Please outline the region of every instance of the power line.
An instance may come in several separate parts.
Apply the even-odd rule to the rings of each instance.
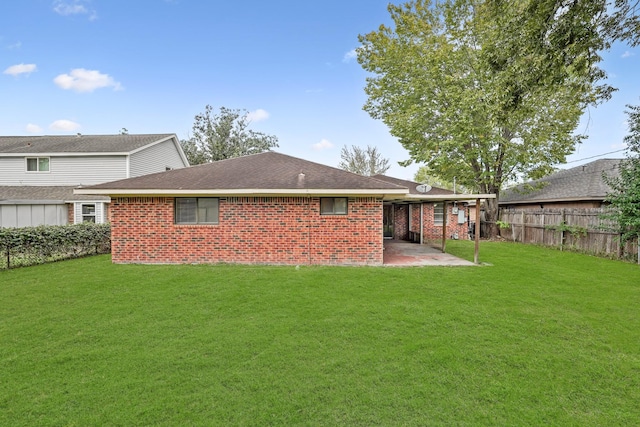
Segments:
[[[625,148],[623,149],[622,149],[605,153],[588,157],[580,159],[574,160],[567,162],[566,162],[562,164],[567,164],[574,163],[599,157],[624,151],[628,150]]]

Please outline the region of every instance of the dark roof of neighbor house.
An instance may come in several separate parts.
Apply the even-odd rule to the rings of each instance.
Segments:
[[[7,154],[31,154],[54,153],[122,153],[131,152],[143,147],[175,136],[174,134],[143,134],[131,135],[127,134],[113,135],[79,135],[29,136],[0,136],[0,153]]]
[[[505,190],[499,199],[499,204],[516,204],[586,200],[604,200],[610,188],[603,180],[603,173],[613,177],[618,176],[621,159],[602,159],[564,170],[558,171],[546,177]],[[526,191],[528,185],[544,184],[540,189]]]
[[[206,190],[229,191],[242,190],[242,193],[268,193],[268,190],[290,190],[294,193],[304,190],[341,190],[341,192],[353,191],[357,193],[364,193],[369,190],[376,194],[387,192],[401,194],[407,191],[406,187],[370,177],[363,176],[340,169],[301,159],[275,152],[269,151],[200,165],[90,186],[80,191],[101,190],[99,194],[125,194],[132,190],[139,190],[141,194],[149,194],[159,190],[161,194]]]
[[[419,192],[416,188],[421,184],[416,182],[408,180],[404,180],[380,174],[371,176],[374,178],[399,185],[400,185],[409,189],[409,194],[422,195],[452,195],[455,193],[449,190],[437,187],[431,187],[431,190],[425,193]]]
[[[31,204],[35,202],[39,202],[43,204],[60,203],[89,200],[96,201],[108,201],[111,199],[107,196],[85,195],[78,195],[73,193],[76,186],[0,186],[0,204]]]

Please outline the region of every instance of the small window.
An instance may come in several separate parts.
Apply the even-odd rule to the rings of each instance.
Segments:
[[[26,163],[27,171],[32,172],[49,172],[49,157],[35,157],[33,158],[26,158]]]
[[[347,215],[347,197],[336,197],[334,198],[320,198],[320,213],[323,215]]]
[[[82,204],[82,222],[85,223],[95,223],[96,221],[96,205],[94,204]]]
[[[434,225],[438,226],[442,226],[443,225],[444,213],[444,204],[442,203],[435,203],[434,206]]]
[[[219,198],[175,198],[175,224],[218,224],[218,216]]]

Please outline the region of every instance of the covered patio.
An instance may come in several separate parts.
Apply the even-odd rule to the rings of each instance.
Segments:
[[[448,194],[444,195],[410,194],[401,198],[386,200],[387,203],[398,204],[406,204],[419,207],[420,217],[418,223],[420,228],[415,232],[410,232],[410,241],[418,242],[418,244],[403,240],[385,238],[384,264],[388,263],[389,256],[393,257],[394,250],[398,256],[398,251],[407,253],[403,256],[408,256],[412,253],[421,255],[415,265],[435,265],[426,263],[429,260],[435,262],[438,258],[435,253],[439,254],[443,266],[447,256],[456,258],[446,254],[446,241],[450,235],[447,216],[449,204],[475,200],[475,219],[473,237],[475,242],[474,255],[474,263],[479,265],[480,220],[479,222],[481,199],[495,198],[495,194]],[[423,204],[438,202],[443,204],[442,220],[440,240],[440,244],[436,246],[432,245],[424,238]],[[463,265],[453,263],[447,265]],[[388,247],[387,242],[392,242]]]
[[[444,252],[440,249],[428,244],[419,244],[406,241],[396,240],[387,240],[384,241],[384,247],[383,262],[384,266],[472,266],[477,265],[470,261],[465,260]]]

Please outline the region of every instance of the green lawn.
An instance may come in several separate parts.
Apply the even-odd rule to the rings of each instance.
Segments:
[[[382,268],[352,267],[178,266],[111,265],[108,255],[0,272],[0,426],[176,425],[344,425],[348,426],[521,425],[620,426],[638,425],[640,418],[640,268],[636,265],[543,248],[506,243],[482,243],[480,256],[491,266],[474,267]],[[451,241],[447,249],[470,260],[474,250],[471,242]]]

